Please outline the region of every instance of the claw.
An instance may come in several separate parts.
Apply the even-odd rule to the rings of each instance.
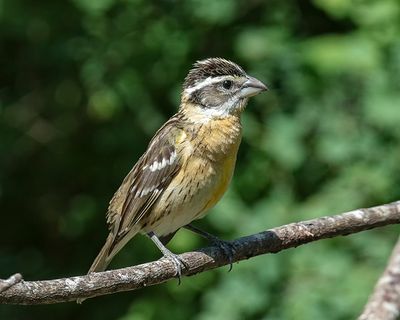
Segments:
[[[178,285],[182,284],[181,283],[182,272],[182,268],[187,269],[188,269],[188,265],[177,255],[170,252],[168,253],[164,254],[164,257],[172,261],[175,266],[176,272],[176,276],[178,279]]]
[[[189,269],[188,265],[177,255],[168,250],[160,240],[154,233],[155,232],[149,232],[148,234],[149,238],[153,241],[160,250],[165,258],[170,259],[168,260],[172,261],[175,266],[176,272],[176,276],[178,279],[178,284],[179,286],[181,282],[182,272],[182,267],[187,270]]]
[[[216,238],[211,241],[212,245],[216,246],[223,250],[225,255],[228,257],[229,263],[229,267],[228,272],[230,272],[232,270],[233,266],[233,256],[235,252],[235,250],[233,246],[230,242],[222,240],[218,238]]]
[[[235,252],[235,250],[232,244],[228,241],[221,240],[221,239],[192,225],[190,224],[189,224],[183,227],[185,228],[195,233],[196,233],[205,238],[214,246],[216,246],[222,249],[227,257],[228,257],[230,267],[229,268],[228,272],[232,271],[233,265],[233,256]]]

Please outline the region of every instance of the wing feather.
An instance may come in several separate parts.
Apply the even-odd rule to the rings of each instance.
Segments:
[[[183,132],[179,125],[179,118],[176,116],[170,119],[156,134],[150,142],[147,150],[126,177],[110,202],[107,217],[107,221],[109,225],[110,231],[114,233],[115,237],[114,243],[126,235],[132,227],[140,222],[146,215],[176,174],[181,166],[181,160],[175,148],[175,142]]]

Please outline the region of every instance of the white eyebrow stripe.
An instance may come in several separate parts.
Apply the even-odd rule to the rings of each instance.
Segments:
[[[184,90],[185,93],[190,94],[211,84],[213,84],[219,82],[228,76],[219,76],[217,77],[209,77],[199,82],[194,86],[188,88]]]

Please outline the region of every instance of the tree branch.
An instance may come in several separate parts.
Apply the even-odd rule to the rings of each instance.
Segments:
[[[88,298],[123,291],[133,290],[165,282],[175,277],[174,263],[162,257],[160,260],[136,266],[75,277],[41,281],[21,281],[0,294],[0,303],[15,304],[45,304],[72,301],[78,298]],[[234,262],[267,253],[275,253],[285,249],[291,248],[321,239],[350,234],[381,226],[400,223],[400,201],[393,203],[365,209],[360,209],[338,215],[324,217],[286,225],[258,233],[253,235],[240,238],[231,242],[235,250],[233,257]],[[191,252],[179,255],[189,268],[182,273],[188,276],[225,265],[231,263],[223,250],[216,247],[208,247]]]
[[[400,238],[394,248],[386,269],[378,281],[362,313],[358,319],[361,320],[371,320],[375,319],[396,320],[400,314]]]
[[[4,280],[0,279],[0,293],[5,291],[17,283],[18,283],[23,280],[21,274],[17,273],[15,274]]]

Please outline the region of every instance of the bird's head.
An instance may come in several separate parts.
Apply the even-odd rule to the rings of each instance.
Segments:
[[[260,81],[255,78],[250,76],[238,65],[228,60],[220,58],[208,58],[208,59],[197,61],[189,72],[183,84],[182,101],[181,109],[188,105],[197,110],[192,110],[199,114],[209,117],[223,117],[234,114],[239,114],[244,108],[247,103],[249,97],[256,95],[261,92],[267,90],[267,87]]]

